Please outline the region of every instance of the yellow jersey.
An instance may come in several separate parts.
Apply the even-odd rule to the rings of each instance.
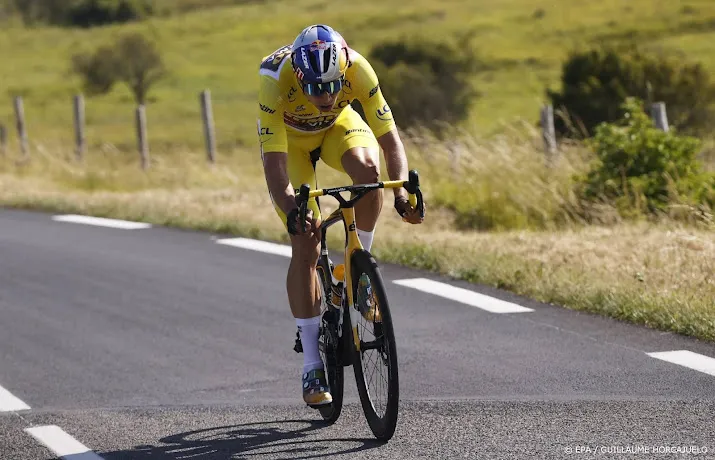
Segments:
[[[262,60],[259,71],[260,76],[258,131],[262,152],[288,152],[288,136],[311,136],[321,134],[333,125],[342,111],[356,100],[361,104],[367,122],[375,137],[379,137],[395,128],[395,123],[390,109],[382,94],[376,74],[367,59],[354,50],[349,49],[349,66],[346,72],[344,84],[332,111],[323,113],[311,103],[303,93],[291,64],[291,44],[280,48]]]

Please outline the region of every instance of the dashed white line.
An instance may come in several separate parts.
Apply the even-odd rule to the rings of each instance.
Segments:
[[[21,410],[28,410],[31,408],[18,398],[16,397],[7,390],[0,386],[0,412],[9,412]]]
[[[52,219],[56,221],[89,225],[108,227],[128,230],[150,228],[152,224],[145,223],[114,219],[77,215],[61,215],[53,216]]]
[[[675,350],[673,351],[658,352],[646,353],[651,357],[679,365],[705,373],[710,375],[715,376],[715,359],[710,357],[686,350]]]
[[[102,458],[57,426],[53,425],[43,426],[28,428],[24,429],[28,433],[58,456],[65,459],[69,460],[71,455],[71,460],[102,460]]]
[[[532,309],[498,299],[469,290],[424,278],[398,280],[392,281],[396,284],[408,287],[459,302],[493,313],[512,313],[529,312],[533,311]]]
[[[279,244],[263,241],[244,238],[230,238],[226,239],[217,239],[215,243],[257,251],[288,257],[292,257],[292,250],[291,246]]]

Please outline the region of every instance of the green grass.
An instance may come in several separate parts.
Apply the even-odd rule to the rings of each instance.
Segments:
[[[218,139],[223,152],[242,146],[255,151],[255,103],[258,78],[256,68],[261,58],[293,38],[306,25],[318,22],[330,23],[344,34],[351,46],[367,55],[372,45],[397,36],[428,33],[435,37],[455,37],[459,34],[473,33],[480,57],[493,69],[475,75],[473,81],[483,97],[474,103],[466,128],[486,135],[519,118],[535,123],[547,87],[558,88],[561,62],[570,50],[604,41],[637,39],[647,48],[679,53],[715,71],[715,3],[705,0],[669,2],[605,0],[601,2],[499,0],[435,2],[420,0],[410,3],[395,0],[363,1],[358,9],[347,2],[329,4],[321,0],[294,2],[285,0],[257,2],[223,0],[164,2],[157,4],[163,12],[168,8],[186,13],[158,16],[141,23],[82,30],[43,27],[26,29],[11,21],[0,29],[0,122],[13,127],[12,96],[18,94],[24,97],[30,141],[72,143],[71,97],[82,89],[78,78],[69,73],[69,58],[76,50],[88,50],[112,40],[122,30],[139,30],[148,33],[160,47],[172,75],[152,90],[148,113],[150,139],[152,147],[185,145],[197,149],[203,144],[197,93],[208,87],[212,92]],[[108,142],[124,150],[134,150],[133,102],[128,90],[118,86],[111,94],[87,100],[88,141],[95,146]],[[216,8],[192,9],[203,3]]]

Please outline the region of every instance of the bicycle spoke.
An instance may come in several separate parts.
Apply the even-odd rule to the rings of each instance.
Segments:
[[[387,396],[389,365],[389,354],[385,353],[384,348],[385,344],[381,333],[376,334],[374,329],[379,329],[379,323],[374,323],[366,320],[361,315],[360,324],[362,330],[360,334],[361,338],[361,347],[363,359],[363,366],[365,370],[365,380],[368,391],[374,398],[373,403],[379,415],[384,415],[387,403]],[[372,340],[365,340],[367,336],[372,336]],[[368,325],[372,325],[371,329]]]

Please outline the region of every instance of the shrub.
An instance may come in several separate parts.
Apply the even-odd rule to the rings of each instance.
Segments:
[[[140,19],[152,11],[148,3],[135,0],[81,0],[67,10],[67,14],[66,23],[73,26],[88,28],[88,27],[99,26],[114,23],[123,23]]]
[[[79,53],[72,56],[72,70],[83,78],[83,90],[90,95],[105,94],[111,90],[117,78],[115,66],[115,59],[113,46],[100,46],[94,53]]]
[[[478,68],[479,62],[470,46],[465,44],[458,48],[447,43],[435,43],[420,39],[407,40],[403,39],[391,42],[384,42],[374,47],[370,53],[370,59],[380,80],[381,88],[391,108],[396,123],[403,127],[423,126],[439,133],[450,124],[454,124],[466,118],[471,104],[478,94],[469,83],[469,75]]]
[[[715,119],[712,105],[715,100],[715,85],[710,82],[709,75],[699,63],[687,63],[675,57],[669,57],[641,52],[636,47],[618,48],[603,47],[583,52],[573,52],[563,65],[561,79],[562,88],[560,92],[546,91],[555,109],[563,109],[572,120],[563,120],[557,117],[556,127],[561,135],[573,135],[574,126],[577,132],[585,129],[585,135],[591,135],[598,124],[604,122],[616,122],[623,114],[621,107],[627,97],[635,97],[649,103],[661,101],[666,103],[670,125],[687,134],[698,134],[711,127]]]
[[[72,57],[72,69],[83,78],[83,84],[86,91],[91,94],[104,94],[110,91],[116,82],[123,82],[130,88],[137,104],[144,104],[150,88],[167,74],[160,54],[152,42],[148,41],[143,35],[136,33],[128,33],[123,35],[112,46],[101,46],[92,54],[77,54]]]
[[[82,27],[86,28],[114,23],[122,23],[140,19],[151,13],[152,9],[148,0],[11,0],[15,8],[20,14],[25,24],[30,25],[37,23],[44,23],[61,26],[72,27]]]
[[[715,203],[713,192],[715,177],[712,173],[704,173],[696,157],[702,142],[695,138],[676,134],[674,130],[667,132],[657,129],[648,115],[644,112],[641,101],[629,97],[621,108],[625,115],[618,123],[602,123],[596,128],[595,136],[586,143],[595,151],[597,159],[590,171],[581,179],[580,194],[588,200],[602,199],[613,200],[624,217],[645,214],[656,214],[667,211],[671,204],[703,205],[711,208]]]

